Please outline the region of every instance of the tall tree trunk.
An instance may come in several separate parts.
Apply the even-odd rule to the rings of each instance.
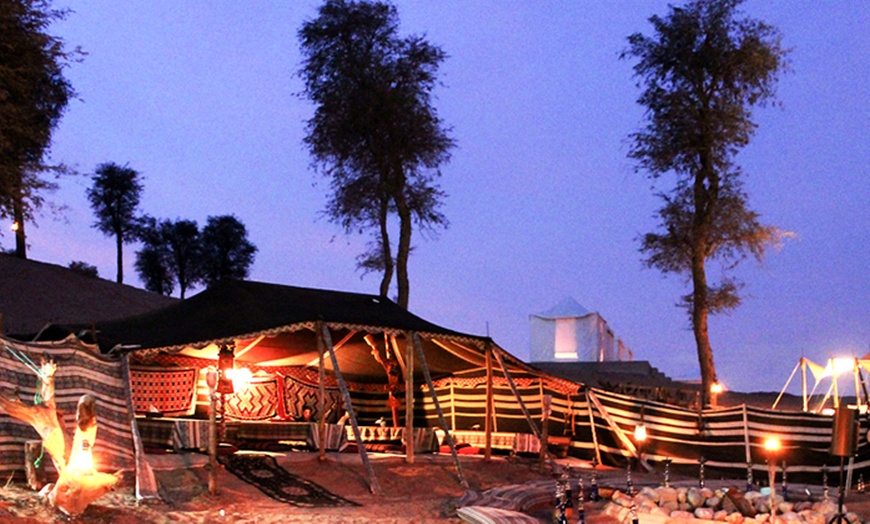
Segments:
[[[709,404],[711,386],[717,381],[712,349],[709,339],[708,322],[709,307],[708,302],[708,290],[705,269],[705,258],[703,253],[695,253],[692,258],[692,279],[693,285],[692,318],[693,333],[695,338],[702,382],[701,402],[703,406]]]
[[[117,283],[123,283],[123,238],[121,233],[117,233],[116,237],[117,253]]]
[[[380,296],[387,298],[394,271],[394,265],[392,257],[389,234],[387,225],[388,219],[388,209],[389,199],[383,198],[381,204],[379,217],[380,227],[380,237],[383,268],[383,274],[380,286]]]
[[[707,282],[705,265],[708,249],[708,236],[714,209],[718,204],[718,178],[710,160],[712,156],[708,149],[704,149],[700,157],[700,171],[695,175],[694,188],[694,205],[693,242],[691,258],[691,271],[693,287],[692,314],[692,323],[696,344],[702,381],[701,402],[702,408],[710,402],[711,387],[717,380],[708,328],[709,302],[709,291]]]
[[[403,192],[398,192],[395,198],[395,201],[400,222],[400,235],[397,249],[396,266],[398,294],[397,302],[400,307],[408,310],[409,300],[409,288],[408,263],[411,245],[412,227],[412,217]]]
[[[13,202],[13,218],[17,228],[15,232],[16,246],[15,256],[22,259],[27,259],[26,248],[26,241],[25,226],[23,202],[19,197]]]

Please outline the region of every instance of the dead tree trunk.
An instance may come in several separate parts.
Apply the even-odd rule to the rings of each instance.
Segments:
[[[62,417],[57,411],[54,396],[54,374],[57,368],[53,362],[42,363],[39,375],[41,402],[33,405],[27,405],[15,396],[0,394],[0,408],[11,416],[33,426],[42,439],[43,447],[52,459],[59,476],[56,484],[47,486],[49,504],[68,515],[77,515],[83,512],[88,505],[112,489],[121,478],[121,472],[110,474],[97,472],[94,468],[92,452],[97,426],[95,406],[96,400],[92,395],[83,395],[78,404],[75,433],[71,439],[65,429]]]

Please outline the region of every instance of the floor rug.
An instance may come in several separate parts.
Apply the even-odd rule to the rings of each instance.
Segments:
[[[266,455],[241,455],[235,454],[217,457],[221,464],[225,466],[227,470],[246,482],[256,487],[273,499],[299,507],[315,507],[358,506],[359,504],[334,494],[315,483],[294,475],[282,467],[278,465],[274,457]]]

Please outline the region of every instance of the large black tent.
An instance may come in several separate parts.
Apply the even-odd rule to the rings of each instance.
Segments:
[[[456,374],[481,372],[485,366],[485,348],[494,344],[489,338],[461,333],[431,323],[403,309],[388,299],[374,295],[324,290],[246,281],[227,281],[207,289],[191,298],[166,308],[122,320],[96,324],[96,340],[103,352],[133,352],[140,357],[157,352],[177,353],[188,356],[215,359],[220,344],[235,343],[237,361],[269,366],[313,366],[318,357],[316,324],[324,323],[332,333],[340,370],[348,380],[361,383],[384,382],[384,368],[371,354],[373,344],[383,350],[388,344],[399,356],[410,332],[420,336],[432,378]],[[520,360],[502,352],[510,371],[537,373]],[[415,365],[415,376],[422,371],[418,361]],[[327,361],[327,371],[332,372],[332,365]]]

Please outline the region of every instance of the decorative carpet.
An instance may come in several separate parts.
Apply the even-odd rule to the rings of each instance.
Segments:
[[[317,507],[358,506],[359,504],[334,494],[313,482],[296,476],[292,474],[278,464],[274,457],[266,455],[234,455],[219,456],[218,460],[232,473],[244,481],[256,487],[273,499],[299,507]]]

